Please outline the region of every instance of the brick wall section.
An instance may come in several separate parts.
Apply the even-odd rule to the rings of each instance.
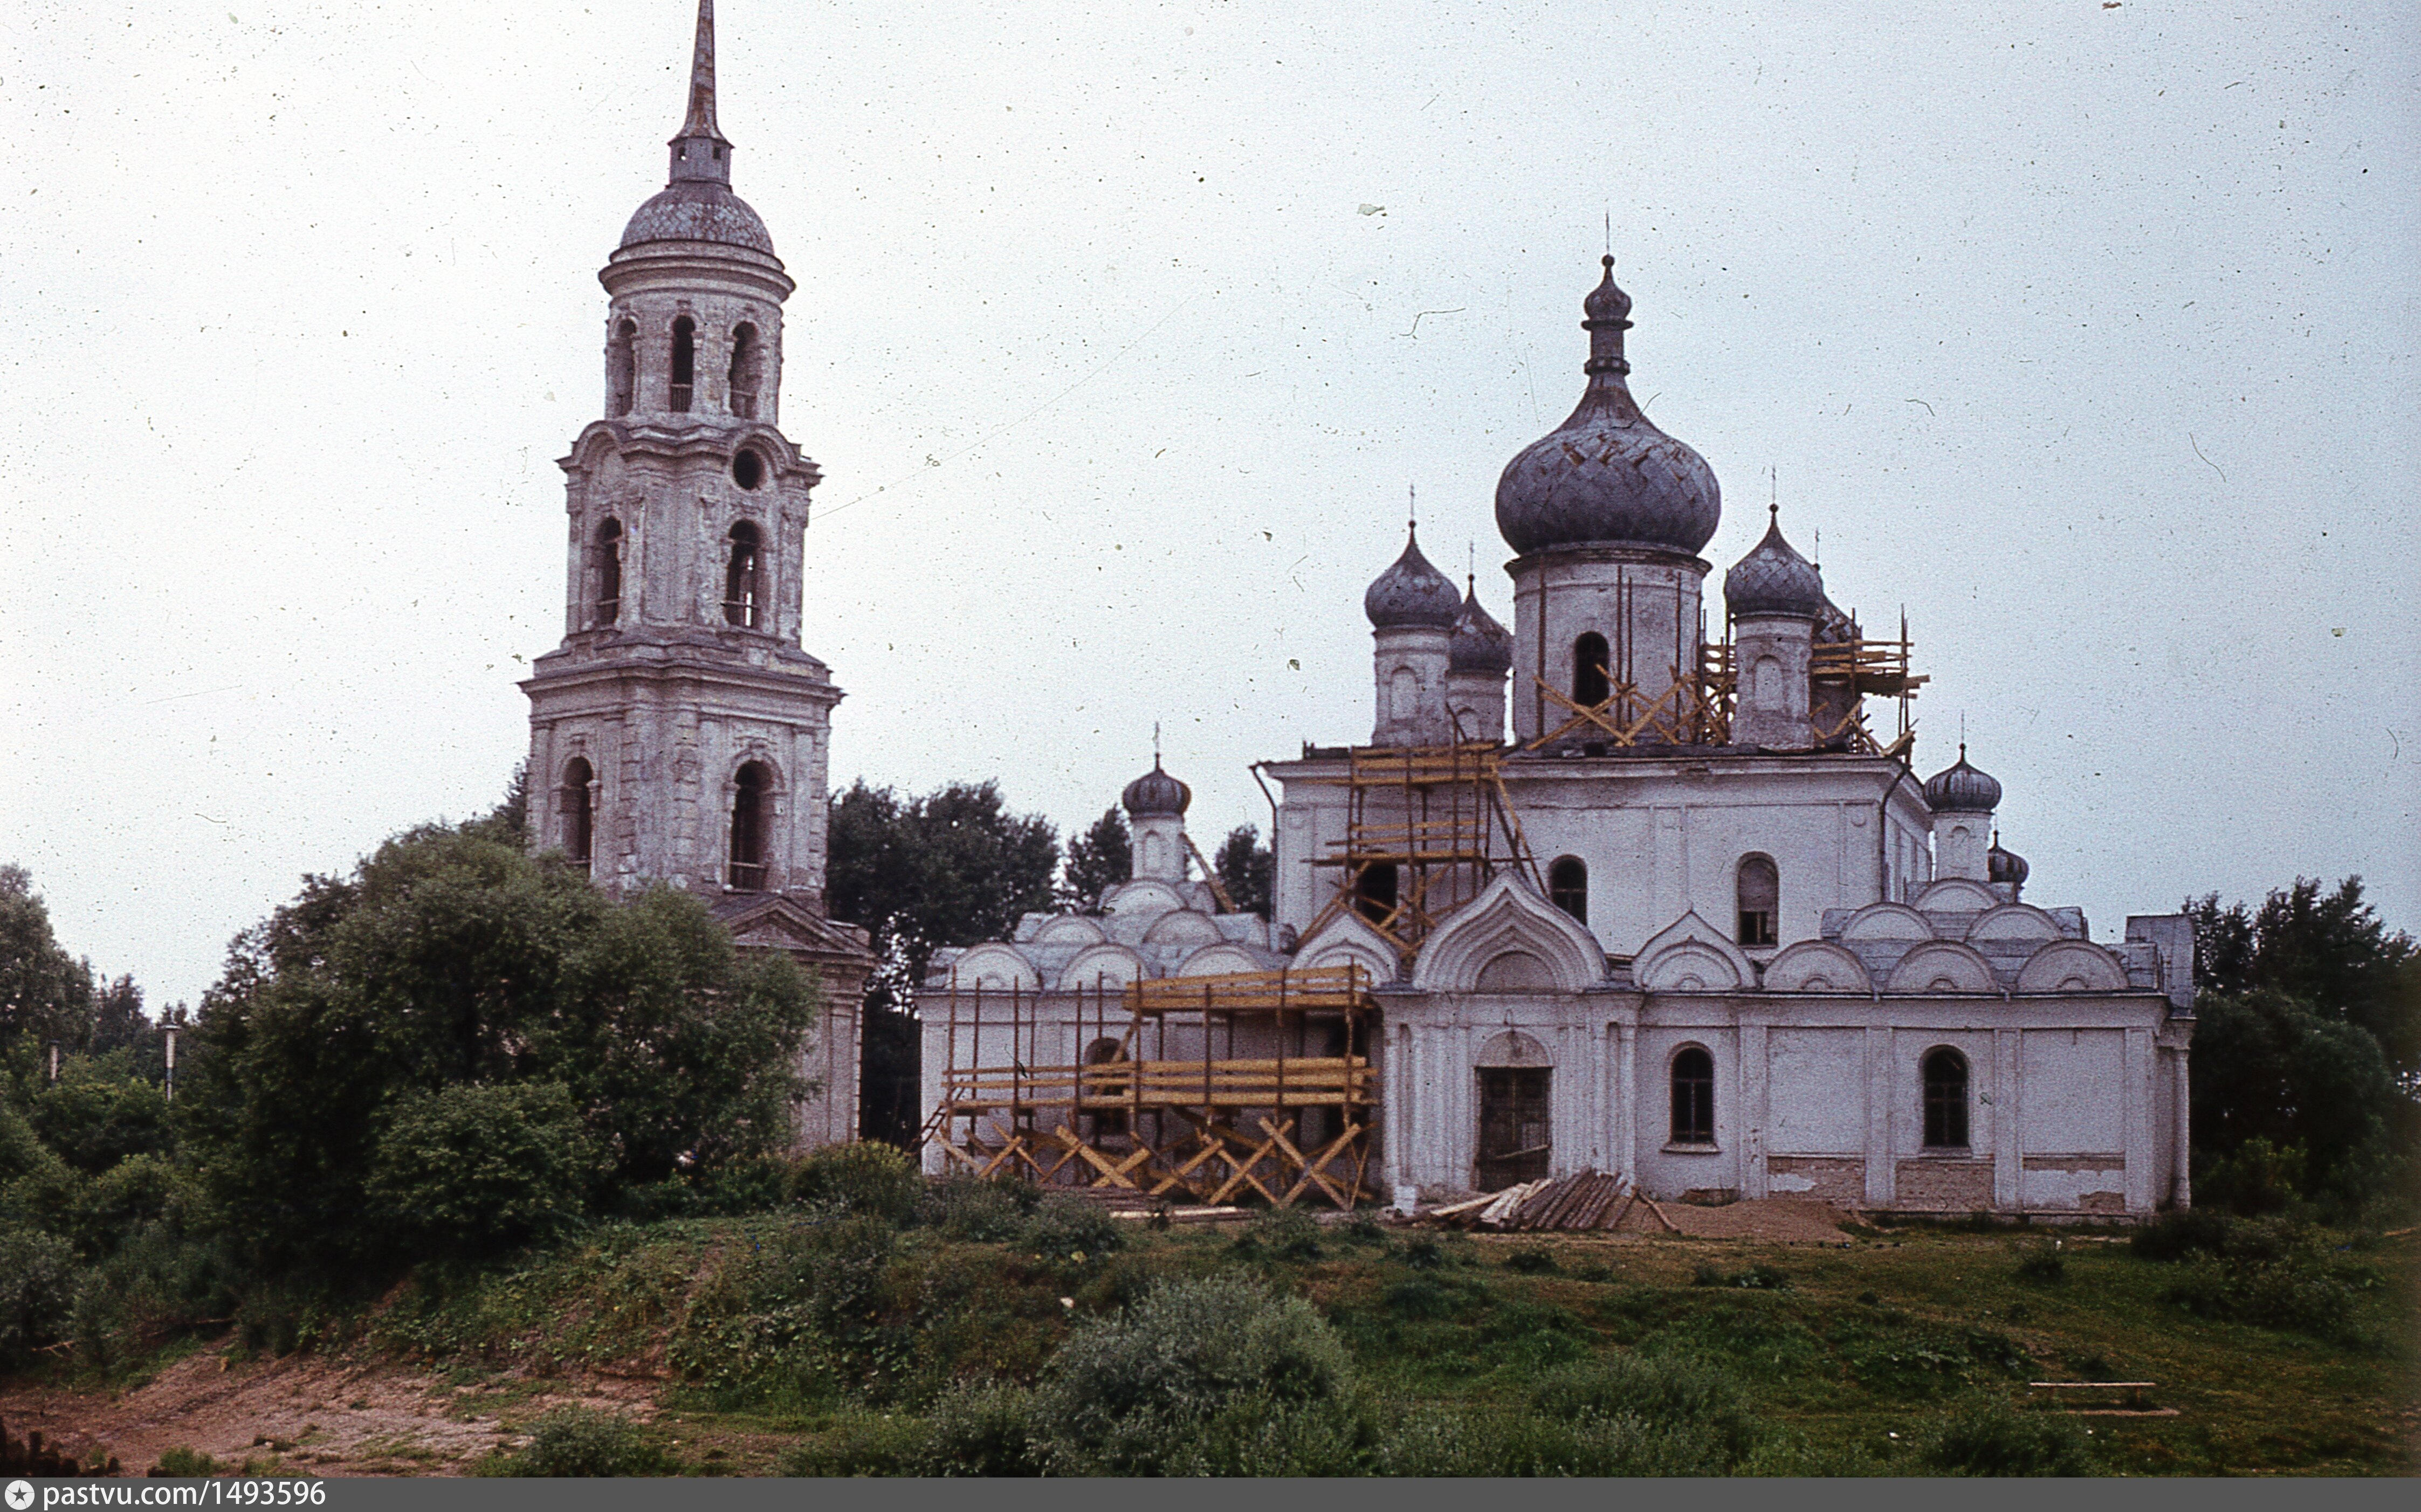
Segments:
[[[1895,1207],[1908,1210],[1968,1212],[1991,1209],[1993,1203],[1993,1168],[1989,1160],[1903,1160],[1898,1164]]]
[[[1772,1195],[1799,1197],[1851,1205],[1865,1204],[1865,1163],[1862,1157],[1771,1156],[1768,1160],[1770,1189]],[[1804,1188],[1798,1184],[1803,1180],[1813,1184]]]

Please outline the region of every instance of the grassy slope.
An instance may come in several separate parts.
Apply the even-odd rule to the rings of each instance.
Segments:
[[[865,1307],[863,1357],[881,1362],[868,1406],[856,1404],[867,1379],[829,1373],[768,1391],[735,1385],[756,1346],[727,1313],[734,1282],[784,1219],[633,1228],[434,1299],[406,1299],[373,1327],[372,1341],[500,1372],[465,1397],[510,1390],[509,1380],[590,1368],[669,1377],[657,1428],[692,1465],[723,1472],[761,1469],[801,1435],[882,1436],[954,1372],[1030,1378],[1072,1319],[1115,1306],[1151,1277],[1248,1264],[1318,1302],[1353,1347],[1369,1387],[1396,1401],[1519,1398],[1539,1367],[1610,1348],[1678,1352],[1727,1366],[1772,1422],[1814,1452],[1801,1466],[1913,1470],[1902,1450],[1956,1393],[1975,1387],[2018,1398],[2027,1379],[2149,1379],[2179,1417],[2087,1419],[2109,1470],[2133,1473],[2404,1473],[2416,1418],[2410,1348],[2354,1349],[2269,1329],[2193,1320],[2162,1298],[2179,1271],[2080,1235],[2066,1240],[2064,1281],[2023,1281],[2008,1237],[1924,1231],[1862,1236],[1845,1250],[1736,1243],[1435,1236],[1433,1255],[1395,1238],[1324,1237],[1318,1257],[1240,1259],[1225,1233],[1142,1234],[1118,1255],[1053,1258],[913,1233]],[[2413,1251],[2409,1238],[2366,1257],[2390,1282],[2361,1297],[2361,1328],[2376,1337],[2412,1338]],[[1737,1278],[1760,1263],[1788,1278],[1782,1288],[1693,1285],[1693,1270],[1710,1263]]]

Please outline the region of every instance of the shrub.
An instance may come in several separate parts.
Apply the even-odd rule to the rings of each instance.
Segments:
[[[1709,1262],[1700,1262],[1694,1268],[1692,1286],[1769,1290],[1787,1290],[1791,1288],[1787,1273],[1763,1262],[1755,1263],[1743,1270],[1728,1273]]]
[[[1554,1255],[1547,1249],[1535,1247],[1516,1250],[1507,1255],[1503,1263],[1506,1269],[1521,1273],[1530,1274],[1554,1272],[1561,1270]]]
[[[1402,1257],[1405,1264],[1415,1270],[1426,1270],[1443,1268],[1447,1262],[1445,1252],[1435,1239],[1421,1236],[1409,1241],[1403,1247]]]
[[[1033,1401],[1031,1392],[1010,1384],[982,1381],[957,1383],[935,1401],[927,1420],[926,1435],[914,1457],[913,1473],[923,1475],[989,1477],[1031,1476],[1040,1473],[1032,1426]]]
[[[1117,1222],[1094,1204],[1060,1192],[1043,1195],[1026,1224],[1020,1242],[1030,1247],[1042,1258],[1054,1262],[1080,1262],[1107,1255],[1122,1246],[1126,1238]]]
[[[1575,1418],[1591,1415],[1602,1420],[1627,1417],[1667,1428],[1695,1430],[1729,1463],[1747,1455],[1759,1436],[1759,1425],[1745,1397],[1727,1375],[1688,1360],[1617,1354],[1553,1370],[1541,1378],[1532,1392],[1532,1406],[1553,1418]]]
[[[2221,1255],[2226,1252],[2231,1224],[2226,1214],[2206,1208],[2169,1211],[2135,1230],[2130,1240],[2131,1252],[2138,1257],[2160,1261],[2176,1261],[2193,1254]]]
[[[2195,1317],[2210,1320],[2241,1322],[2353,1345],[2366,1343],[2354,1322],[2354,1287],[2314,1259],[2299,1256],[2266,1259],[2233,1256],[2221,1260],[2200,1257],[2186,1262],[2179,1277],[2164,1292],[2164,1299]]]
[[[217,1474],[224,1467],[211,1456],[180,1445],[164,1450],[148,1474],[151,1476],[183,1478],[210,1477]]]
[[[1053,1473],[1153,1473],[1195,1451],[1198,1436],[1228,1409],[1249,1399],[1263,1417],[1320,1404],[1350,1402],[1354,1387],[1348,1351],[1330,1327],[1305,1301],[1279,1294],[1239,1275],[1159,1285],[1124,1317],[1089,1323],[1069,1338],[1053,1358],[1035,1397],[1043,1467]]]
[[[1698,1429],[1651,1423],[1630,1414],[1608,1416],[1590,1410],[1565,1418],[1503,1405],[1433,1405],[1413,1409],[1398,1417],[1374,1448],[1371,1457],[1376,1473],[1391,1476],[1435,1477],[1710,1475],[1724,1473],[1727,1461],[1710,1435]]]
[[[2038,1284],[2058,1284],[2066,1280],[2065,1261],[2058,1241],[2049,1243],[2022,1246],[2015,1270],[2019,1280]]]
[[[2001,1477],[2038,1476],[2077,1477],[2097,1475],[2101,1470],[2082,1431],[2070,1418],[2048,1413],[2021,1413],[1997,1398],[1978,1396],[1962,1403],[1917,1440],[1919,1462],[1936,1474]]]
[[[998,1177],[986,1179],[968,1175],[955,1175],[929,1184],[919,1199],[917,1220],[952,1239],[975,1242],[1004,1242],[1019,1237],[1041,1198],[1041,1192],[1030,1182]]]
[[[569,1089],[558,1083],[534,1083],[504,1085],[456,1085],[402,1099],[378,1143],[367,1191],[370,1202],[392,1230],[413,1251],[463,1259],[546,1238],[577,1220],[594,1160]]]
[[[63,1240],[19,1224],[0,1225],[0,1364],[13,1364],[28,1357],[32,1351],[57,1339],[68,1325],[75,1264],[73,1248]]]
[[[910,1473],[927,1436],[926,1426],[914,1417],[853,1410],[834,1417],[820,1432],[798,1442],[781,1456],[777,1463],[782,1475],[800,1477],[897,1476]]]
[[[1306,1262],[1318,1260],[1322,1255],[1320,1227],[1304,1212],[1297,1208],[1273,1207],[1258,1213],[1235,1239],[1231,1247],[1236,1255],[1248,1260]]]
[[[896,1224],[905,1223],[914,1214],[925,1185],[912,1159],[896,1146],[880,1142],[865,1141],[819,1148],[800,1158],[790,1171],[787,1193],[793,1202],[828,1205]]]
[[[554,1410],[535,1421],[531,1443],[506,1466],[508,1473],[538,1477],[586,1478],[665,1475],[679,1473],[679,1461],[648,1442],[634,1424],[617,1415],[585,1408],[570,1407]]]

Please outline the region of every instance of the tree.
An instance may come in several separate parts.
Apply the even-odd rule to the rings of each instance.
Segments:
[[[903,800],[890,787],[870,787],[861,777],[831,803],[827,901],[834,916],[867,927],[880,964],[865,999],[861,1129],[866,1137],[908,1143],[918,1116],[920,1044],[914,1002],[933,949],[1007,936],[1022,914],[1052,907],[1051,881],[1059,858],[1055,831],[1046,818],[1007,814],[995,784],[950,784],[927,796]]]
[[[813,1015],[813,990],[786,957],[741,957],[698,899],[660,887],[617,905],[571,868],[532,860],[476,821],[459,828],[426,827],[387,842],[349,879],[309,878],[297,899],[237,939],[224,977],[204,998],[190,1081],[181,1077],[178,1112],[231,1230],[266,1268],[375,1266],[397,1258],[399,1236],[367,1189],[384,1142],[404,1112],[452,1087],[560,1084],[601,1159],[588,1203],[608,1208],[633,1188],[775,1149],[788,1143],[797,1052]]]
[[[1130,829],[1122,810],[1114,804],[1081,836],[1070,841],[1058,897],[1062,906],[1077,912],[1099,913],[1102,895],[1110,888],[1130,880],[1132,875],[1132,842]]]
[[[2355,1024],[2377,1040],[2402,1078],[2421,1076],[2421,948],[2406,931],[2389,932],[2364,897],[2361,879],[2350,876],[2325,895],[2318,880],[2298,878],[2291,888],[2273,891],[2256,912],[2241,902],[2223,909],[2215,893],[2185,904],[2195,928],[2197,987],[2232,995],[2267,988],[2298,999],[2322,1016]]]
[[[568,1089],[557,1082],[492,1086],[461,1084],[403,1097],[381,1139],[367,1192],[379,1216],[416,1252],[467,1258],[546,1237],[578,1218],[594,1155]]]
[[[1271,916],[1273,908],[1273,858],[1272,851],[1259,844],[1257,827],[1246,823],[1230,831],[1215,854],[1212,864],[1234,907],[1241,912]]]
[[[90,1039],[93,1005],[92,974],[87,964],[68,955],[55,940],[47,909],[23,867],[0,864],[0,1062],[27,1074],[37,1066],[44,1046],[54,1038],[69,1049],[82,1049]]]

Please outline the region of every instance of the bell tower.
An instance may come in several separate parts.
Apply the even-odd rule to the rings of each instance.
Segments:
[[[703,896],[744,947],[783,948],[821,972],[829,1020],[807,1071],[827,1088],[807,1143],[854,1137],[858,998],[870,964],[863,932],[825,918],[828,740],[832,709],[842,696],[826,665],[799,645],[804,538],[818,467],[778,429],[784,303],[794,289],[760,217],[731,190],[732,147],[717,125],[712,0],[700,0],[685,117],[670,147],[668,184],[635,211],[599,277],[607,294],[602,410],[559,462],[567,476],[567,598],[564,639],[522,685],[531,701],[530,828],[533,850],[560,852],[617,895],[662,882]]]

